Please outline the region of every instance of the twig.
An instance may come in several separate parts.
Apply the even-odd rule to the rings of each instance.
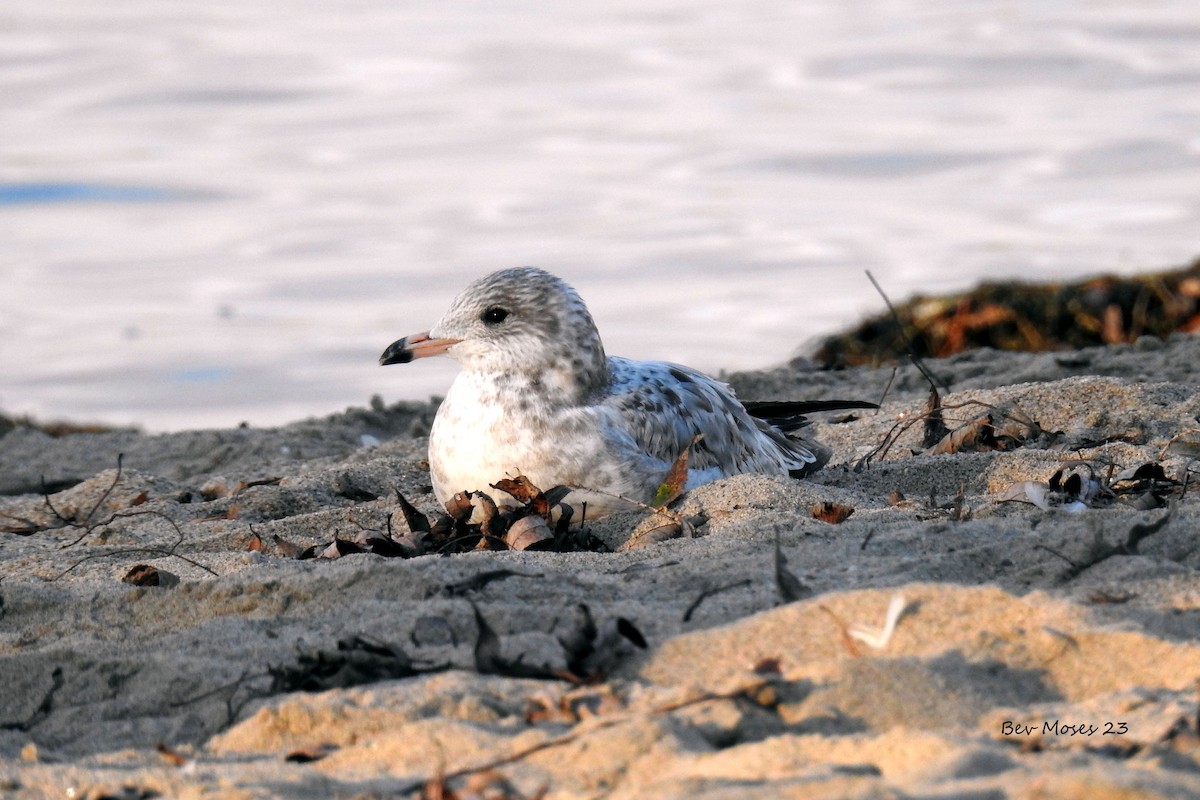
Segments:
[[[95,503],[81,522],[77,519],[69,520],[62,516],[52,504],[43,476],[41,480],[45,502],[54,514],[66,525],[72,527],[83,527],[85,532],[76,539],[64,547],[70,547],[75,545],[91,534],[94,529],[106,525],[108,521],[95,525],[91,525],[92,518],[101,505],[105,502],[121,479],[123,471],[123,453],[118,453],[116,474],[112,482]]]
[[[93,526],[89,531],[106,526],[115,520],[140,516],[154,516],[166,520],[174,529],[178,538],[170,548],[148,547],[121,548],[110,552],[93,554],[82,557],[69,567],[49,580],[56,581],[74,570],[88,560],[112,557],[136,553],[147,553],[176,558],[200,569],[216,577],[218,573],[204,565],[188,557],[175,552],[176,548],[183,543],[185,536],[177,523],[163,512],[152,510],[114,513],[108,520]]]
[[[904,341],[911,361],[931,384],[935,383],[935,377],[924,365],[920,358],[916,355],[916,351],[913,343],[907,333],[896,309],[871,272],[866,270],[866,275],[887,306],[893,318],[897,325],[897,329]],[[939,379],[936,382],[941,384],[942,388],[949,392],[949,384]]]
[[[1071,580],[1092,567],[1112,557],[1120,555],[1137,555],[1140,542],[1161,531],[1173,517],[1174,507],[1168,506],[1167,511],[1157,519],[1147,523],[1136,523],[1130,527],[1124,542],[1113,544],[1105,542],[1098,529],[1094,531],[1094,539],[1085,560],[1078,562],[1044,544],[1036,544],[1035,548],[1044,550],[1067,562],[1071,567],[1064,576],[1064,580]]]
[[[689,622],[693,614],[706,599],[729,590],[754,584],[750,578],[735,582],[705,589],[692,602],[685,611],[682,618],[682,622]]]
[[[51,674],[52,685],[46,692],[38,706],[33,712],[28,719],[21,721],[0,723],[0,730],[14,730],[26,733],[50,716],[53,709],[55,695],[65,684],[62,667],[55,667]]]
[[[889,429],[880,445],[862,457],[855,465],[855,471],[860,471],[875,458],[883,458],[899,438],[914,425],[927,420],[931,412],[926,411],[896,423]],[[1018,424],[1029,426],[1037,435],[1043,431],[1037,422],[1023,415],[1007,412],[992,404],[977,400],[968,400],[961,403],[940,406],[940,412],[960,410],[972,406],[978,406],[993,412],[999,417]],[[950,422],[966,424],[971,422],[970,418],[955,419],[951,418]]]
[[[880,407],[876,409],[876,414],[878,414],[882,408],[883,404],[893,385],[898,372],[898,367],[894,366],[893,367],[891,374],[877,405]]]

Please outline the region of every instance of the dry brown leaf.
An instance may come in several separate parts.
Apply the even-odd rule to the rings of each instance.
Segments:
[[[657,509],[663,508],[679,497],[685,490],[688,474],[688,457],[691,448],[704,437],[702,433],[693,438],[687,447],[678,455],[658,489],[651,506]]]
[[[159,570],[151,565],[139,564],[131,568],[122,579],[123,582],[138,586],[160,586],[160,577]]]
[[[929,397],[923,414],[924,418],[922,440],[923,446],[927,448],[932,446],[948,434],[948,429],[945,424],[941,399],[936,387],[931,383]]]
[[[855,508],[826,501],[810,507],[810,514],[814,519],[831,524],[837,524],[844,521],[853,514]]]
[[[272,538],[281,556],[286,558],[299,559],[303,552],[303,548],[288,541],[275,534]]]
[[[774,657],[764,658],[757,662],[753,667],[753,672],[759,675],[778,675],[782,674],[781,662],[779,658]]]
[[[231,493],[235,497],[247,489],[261,486],[278,485],[283,481],[283,477],[273,477],[269,478],[253,480],[248,482],[240,480]]]
[[[996,449],[995,431],[991,421],[990,415],[984,415],[958,428],[944,436],[933,448],[928,451],[929,455],[950,454],[961,452],[984,452]]]
[[[1200,431],[1189,430],[1175,436],[1169,441],[1160,457],[1164,457],[1169,453],[1187,458],[1200,459]]]
[[[497,523],[499,512],[497,505],[490,496],[482,492],[473,492],[473,497],[478,500],[478,507],[481,511],[480,530],[484,535],[478,546],[485,549],[490,546],[488,539],[496,537],[499,531],[493,528]]]
[[[170,765],[178,767],[184,766],[188,763],[189,759],[164,743],[159,743],[155,749]]]
[[[464,521],[470,518],[474,511],[474,506],[471,493],[465,492],[456,492],[445,504],[447,512],[452,519],[456,521]]]
[[[1110,604],[1114,605],[1126,603],[1137,595],[1127,591],[1099,590],[1088,595],[1087,600],[1091,603],[1099,605],[1105,605]]]
[[[494,488],[507,493],[523,504],[528,504],[541,494],[540,490],[523,475],[519,475],[515,478],[504,478],[490,485]]]
[[[682,522],[673,515],[664,513],[659,513],[648,517],[637,525],[633,533],[626,541],[616,548],[616,552],[624,552],[641,548],[653,544],[682,537],[684,530]]]
[[[400,509],[401,516],[408,531],[415,534],[429,533],[432,528],[429,518],[416,509],[397,489],[396,494]]]
[[[519,550],[544,549],[554,541],[554,535],[546,521],[539,516],[526,516],[513,523],[505,534],[504,540],[509,549]]]

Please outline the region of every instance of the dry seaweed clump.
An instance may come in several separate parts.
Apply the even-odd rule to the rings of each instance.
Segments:
[[[1186,268],[1131,277],[1103,276],[1066,284],[985,283],[968,293],[938,297],[918,296],[888,312],[868,319],[847,333],[825,339],[813,355],[814,360],[829,366],[875,365],[909,357],[944,357],[983,347],[1014,351],[1052,351],[1131,342],[1146,334],[1163,338],[1176,331],[1193,332],[1200,330],[1200,258]]]

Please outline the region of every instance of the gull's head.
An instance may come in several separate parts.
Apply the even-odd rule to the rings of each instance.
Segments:
[[[500,270],[471,283],[453,300],[448,310],[431,330],[396,341],[381,355],[380,364],[406,363],[421,357],[443,354],[453,357],[468,371],[527,373],[537,375],[566,369],[600,381],[606,373],[603,346],[587,308],[575,290],[556,276],[535,267]]]

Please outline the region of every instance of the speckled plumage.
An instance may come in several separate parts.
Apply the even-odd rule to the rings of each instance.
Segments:
[[[430,433],[429,458],[434,493],[443,504],[457,491],[483,490],[500,501],[509,497],[490,487],[501,478],[523,474],[543,490],[561,484],[594,490],[573,492],[568,503],[587,501],[590,519],[625,506],[617,497],[649,502],[674,461],[698,433],[704,437],[690,449],[687,489],[737,473],[802,474],[820,467],[829,453],[817,443],[793,438],[747,412],[727,385],[684,366],[606,357],[601,339],[583,301],[567,283],[540,269],[526,267],[499,271],[471,283],[454,300],[442,319],[428,332],[396,341],[380,359],[386,365],[444,353],[463,365],[439,409]]]

